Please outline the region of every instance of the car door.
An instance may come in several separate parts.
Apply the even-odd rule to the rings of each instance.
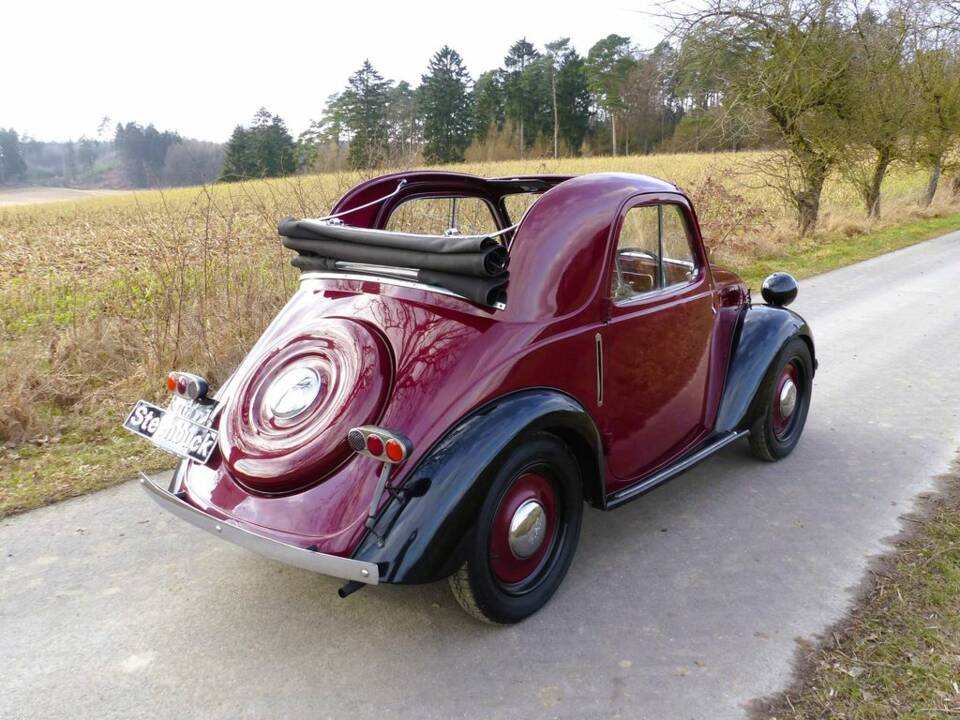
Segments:
[[[624,208],[616,226],[616,246],[612,264],[608,319],[601,331],[604,379],[603,426],[609,454],[608,464],[616,482],[607,491],[615,491],[668,462],[705,436],[704,421],[712,330],[716,314],[708,266],[692,233],[687,208],[681,204],[642,195]]]

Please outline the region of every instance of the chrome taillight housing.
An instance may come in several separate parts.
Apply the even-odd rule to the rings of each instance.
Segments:
[[[347,436],[350,447],[356,452],[382,462],[392,464],[398,464],[407,458],[413,450],[412,442],[403,435],[375,426],[369,425],[350,429]]]
[[[205,398],[209,390],[209,383],[201,376],[189,373],[173,371],[169,373],[166,380],[166,386],[168,390],[188,399],[197,400]]]

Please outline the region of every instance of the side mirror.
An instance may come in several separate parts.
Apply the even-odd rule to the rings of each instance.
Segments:
[[[762,285],[761,292],[764,301],[771,306],[780,307],[785,307],[794,301],[798,293],[798,283],[793,276],[785,272],[776,272],[765,279]]]

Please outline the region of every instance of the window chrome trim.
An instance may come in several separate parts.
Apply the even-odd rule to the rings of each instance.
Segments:
[[[697,268],[698,272],[697,276],[684,283],[676,283],[663,288],[648,291],[644,293],[639,293],[627,298],[618,300],[613,298],[613,305],[616,307],[628,307],[634,304],[675,294],[680,294],[680,291],[688,289],[702,281],[705,277],[705,273],[702,268]]]

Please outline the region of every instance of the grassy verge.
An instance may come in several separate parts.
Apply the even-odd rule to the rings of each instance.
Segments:
[[[912,720],[960,717],[960,468],[945,481],[943,493],[925,501],[926,506],[890,556],[884,559],[873,572],[870,587],[853,613],[829,634],[829,641],[818,647],[807,648],[802,655],[800,678],[791,690],[763,704],[754,714],[758,718],[796,719],[843,718],[854,720],[876,720],[895,717]]]
[[[121,429],[110,432],[85,435],[72,434],[20,446],[0,454],[0,518],[65,499],[105,488],[134,477],[138,470],[153,472],[172,466],[173,459]]]
[[[939,217],[924,218],[870,232],[849,237],[838,235],[817,236],[791,244],[786,250],[747,261],[738,271],[751,288],[759,288],[764,278],[776,270],[786,270],[799,279],[829,271],[906,247],[960,229],[960,212]]]

